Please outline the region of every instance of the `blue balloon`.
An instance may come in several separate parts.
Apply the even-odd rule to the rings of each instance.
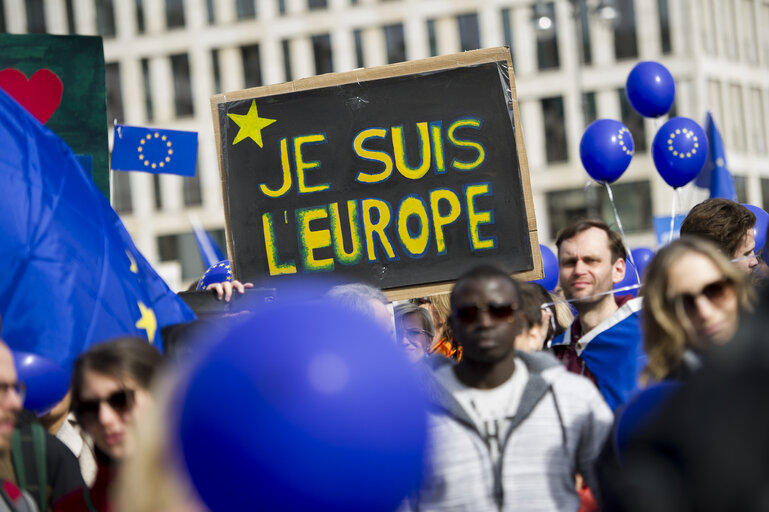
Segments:
[[[394,511],[405,497],[420,487],[427,435],[426,404],[416,372],[386,335],[370,320],[325,302],[318,301],[304,304],[279,304],[234,326],[195,361],[180,386],[177,416],[179,450],[198,494],[212,511],[251,510],[258,501],[258,509],[294,511],[331,510],[337,512]]]
[[[685,185],[694,179],[703,167],[706,161],[709,147],[707,138],[701,126],[691,119],[683,117],[675,117],[666,122],[658,131],[653,141],[652,150],[653,160],[659,174],[674,189]]]
[[[655,253],[652,249],[645,247],[639,247],[631,250],[631,253],[639,274],[642,278],[645,270],[649,263],[654,257]]]
[[[543,267],[544,278],[532,281],[541,285],[549,292],[553,292],[558,284],[559,276],[559,267],[557,257],[547,246],[540,244],[540,249]]]
[[[625,274],[622,280],[614,285],[613,289],[616,290],[630,286],[635,285],[639,283],[636,277],[636,273],[633,268],[635,268],[628,258],[625,262],[626,269]],[[629,294],[635,297],[638,293],[638,288],[622,292],[617,295],[625,295]],[[641,274],[639,271],[639,275]]]
[[[675,98],[675,82],[672,75],[667,68],[658,62],[650,61],[639,62],[631,71],[626,82],[626,95],[630,103],[637,112],[646,117],[655,118],[666,114],[672,106]]]
[[[748,204],[742,204],[756,215],[755,234],[755,252],[758,253],[761,249],[765,247],[766,242],[767,230],[769,227],[769,214],[762,209],[756,206]]]
[[[618,121],[610,119],[599,119],[590,124],[586,129],[580,143],[580,155],[583,166],[589,175],[598,182],[612,182],[619,178],[629,165],[634,152],[634,143],[631,133],[625,125]]]
[[[617,418],[612,435],[616,453],[621,457],[628,443],[656,414],[681,386],[679,381],[664,381],[648,387],[637,394],[617,413]]]
[[[41,415],[45,414],[63,399],[69,389],[70,375],[62,366],[47,358],[31,353],[20,351],[13,351],[13,357],[19,381],[26,385],[27,391],[24,403],[24,407]]]
[[[217,283],[234,280],[233,278],[230,260],[223,260],[209,267],[198,282],[197,291],[206,290],[209,285],[213,283]]]

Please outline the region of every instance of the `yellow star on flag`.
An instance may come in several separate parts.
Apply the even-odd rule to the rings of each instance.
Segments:
[[[147,333],[147,337],[150,343],[154,343],[155,334],[157,329],[157,321],[153,310],[147,307],[140,301],[137,302],[141,313],[141,318],[135,322],[135,326],[140,329],[144,329]]]
[[[261,118],[259,116],[255,100],[252,100],[252,103],[247,114],[243,115],[228,113],[228,117],[234,121],[240,128],[233,142],[234,145],[247,138],[251,138],[260,148],[263,147],[262,135],[261,130],[277,121],[275,119]]]

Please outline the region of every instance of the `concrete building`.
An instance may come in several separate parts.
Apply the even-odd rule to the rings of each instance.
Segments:
[[[140,249],[176,290],[197,277],[203,270],[191,232],[189,214],[193,214],[223,242],[224,218],[209,99],[212,94],[328,73],[486,47],[509,45],[512,54],[541,243],[551,243],[560,226],[579,215],[602,215],[613,224],[613,213],[605,191],[596,186],[585,188],[589,180],[579,161],[579,142],[586,123],[603,116],[623,120],[633,134],[637,151],[629,170],[612,186],[616,202],[630,246],[655,246],[652,216],[670,216],[673,193],[656,173],[650,155],[651,142],[662,121],[643,119],[626,102],[623,87],[630,69],[640,60],[657,60],[669,67],[677,81],[677,95],[673,113],[702,121],[707,110],[712,111],[726,144],[729,168],[735,176],[740,201],[769,207],[769,31],[769,0],[614,0],[617,17],[610,17],[603,0],[245,0],[0,0],[0,30],[13,33],[33,32],[101,34],[104,38],[109,119],[129,124],[199,131],[199,172],[195,178],[137,173],[113,173],[113,202]],[[679,193],[677,211],[683,212],[708,194],[688,186]]]

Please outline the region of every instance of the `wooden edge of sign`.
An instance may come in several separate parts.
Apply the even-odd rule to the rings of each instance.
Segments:
[[[234,279],[240,279],[238,275],[235,261],[233,257],[234,253],[233,240],[232,241],[229,208],[229,200],[227,194],[227,182],[225,174],[222,150],[218,107],[219,103],[214,101],[214,96],[211,99],[211,106],[214,128],[214,132],[219,172],[225,222],[225,231],[227,250],[227,257],[230,261],[231,266]]]

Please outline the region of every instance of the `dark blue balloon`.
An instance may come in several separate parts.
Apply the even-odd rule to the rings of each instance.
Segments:
[[[672,75],[667,68],[658,62],[650,61],[639,62],[631,71],[626,82],[626,94],[630,103],[637,112],[646,117],[655,118],[666,114],[672,106],[675,98],[675,82]]]
[[[631,253],[639,274],[642,278],[645,270],[649,263],[654,257],[655,253],[652,249],[645,247],[638,247],[631,250]]]
[[[630,260],[626,258],[625,263],[626,269],[625,274],[622,280],[614,285],[613,289],[615,290],[629,286],[639,284],[639,283],[636,277],[636,272],[634,271],[634,267]],[[617,295],[629,295],[637,296],[638,292],[638,288],[635,289],[621,292]]]
[[[427,433],[426,406],[416,372],[396,346],[371,321],[318,300],[308,304],[276,305],[265,313],[257,314],[231,329],[220,342],[213,344],[192,366],[180,386],[178,418],[179,449],[197,492],[212,512],[257,509],[293,511],[332,510],[336,512],[393,511],[405,497],[419,487],[424,464]]]
[[[589,175],[598,182],[612,182],[619,178],[629,165],[634,152],[634,142],[631,134],[625,125],[618,121],[610,119],[599,119],[590,124],[585,131],[580,142],[580,155],[583,166]]]
[[[755,252],[757,253],[765,246],[766,240],[767,230],[769,227],[769,214],[762,209],[756,206],[748,204],[742,204],[756,215],[755,234]]]
[[[552,292],[554,291],[558,283],[559,277],[559,267],[557,257],[547,246],[540,244],[540,251],[543,265],[544,277],[533,282],[542,285],[547,291]]]
[[[666,122],[658,131],[654,139],[652,147],[652,153],[654,164],[662,178],[674,189],[685,185],[694,179],[703,167],[706,161],[709,147],[707,138],[702,128],[694,120],[684,117],[675,117]]]
[[[47,358],[31,353],[20,351],[13,351],[14,362],[18,376],[18,380],[26,385],[27,391],[24,403],[24,407],[41,415],[49,411],[64,398],[69,388],[69,373],[57,363]]]
[[[612,436],[616,452],[621,457],[627,445],[658,412],[664,405],[681,387],[681,383],[677,381],[664,381],[659,383],[652,385],[641,391],[630,400],[618,413]]]

